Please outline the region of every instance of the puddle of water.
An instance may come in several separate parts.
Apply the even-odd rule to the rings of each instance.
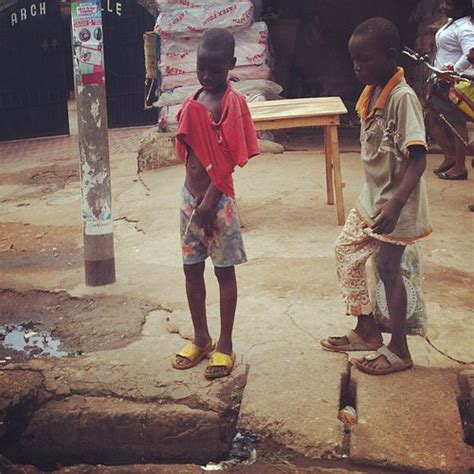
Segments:
[[[8,326],[0,326],[0,344],[4,349],[17,351],[22,353],[29,358],[35,358],[40,356],[63,357],[73,354],[58,349],[62,341],[55,338],[47,331],[36,331],[31,324],[26,325]],[[9,360],[7,357],[3,359]]]

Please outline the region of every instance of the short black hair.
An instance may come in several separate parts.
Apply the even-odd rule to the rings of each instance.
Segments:
[[[203,35],[201,39],[199,47],[204,48],[209,51],[223,54],[226,57],[231,59],[234,57],[235,47],[235,40],[232,34],[226,30],[221,28],[213,28],[206,31]]]
[[[364,36],[369,38],[376,44],[380,45],[382,48],[387,50],[393,48],[398,52],[400,51],[400,36],[397,27],[390,21],[384,18],[379,17],[375,17],[367,20],[357,26],[353,31],[352,36]]]

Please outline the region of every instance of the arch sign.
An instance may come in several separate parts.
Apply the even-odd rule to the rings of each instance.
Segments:
[[[34,17],[48,14],[47,13],[47,4],[46,0],[41,2],[33,3],[27,7],[23,7],[19,9],[19,11],[12,12],[10,16],[11,26],[14,26],[20,22],[22,22]]]

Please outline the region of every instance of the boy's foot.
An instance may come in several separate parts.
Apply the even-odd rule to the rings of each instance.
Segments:
[[[183,370],[188,369],[197,365],[200,361],[209,356],[211,352],[215,349],[215,343],[211,340],[203,347],[197,345],[193,342],[187,345],[177,354],[175,356],[172,361],[172,367],[179,370]]]
[[[205,371],[205,379],[211,380],[227,376],[231,373],[235,363],[236,356],[233,351],[230,355],[219,352],[215,352],[211,355],[208,366]]]
[[[351,359],[351,363],[357,367],[362,372],[373,375],[383,375],[403,371],[413,367],[413,362],[409,354],[404,356],[398,355],[383,344],[377,351],[362,358],[358,359]]]
[[[338,337],[331,337],[321,340],[320,343],[324,349],[335,352],[356,351],[369,351],[376,350],[382,346],[383,340],[381,335],[369,335],[367,340],[358,335],[356,331],[352,329],[346,336]]]

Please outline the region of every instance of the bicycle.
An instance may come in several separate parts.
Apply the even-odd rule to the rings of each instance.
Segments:
[[[434,81],[445,83],[449,88],[449,92],[447,96],[438,95],[438,97],[455,109],[462,112],[468,121],[474,122],[474,104],[472,95],[474,90],[474,77],[463,74],[459,74],[452,70],[442,70],[435,67],[430,64],[430,59],[428,55],[422,55],[405,46],[401,52],[418,63],[423,63],[433,74],[427,79],[426,84],[428,88],[424,103],[426,111],[435,115],[464,146],[467,154],[474,155],[474,142],[468,142],[449,121],[443,113],[433,104],[429,100],[432,93],[432,87]],[[465,91],[469,92],[470,98],[466,95]]]

